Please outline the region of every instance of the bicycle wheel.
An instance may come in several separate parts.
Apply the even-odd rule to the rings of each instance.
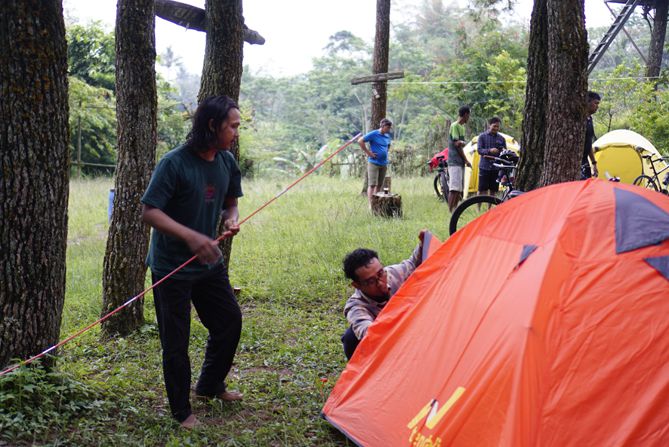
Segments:
[[[659,189],[657,185],[653,179],[650,176],[646,175],[640,175],[633,181],[633,185],[640,186],[647,189],[651,189],[655,191],[659,191]]]
[[[443,193],[444,200],[445,202],[448,198],[449,190],[448,184],[449,180],[448,171],[446,168],[445,170],[441,172],[439,177],[440,179],[441,188]]]
[[[447,200],[448,191],[447,178],[443,171],[438,172],[434,179],[433,184],[435,192],[438,198],[443,201]]]
[[[449,226],[449,231],[451,235],[495,206],[501,203],[501,201],[498,197],[485,195],[471,197],[462,202],[454,211],[451,216]]]

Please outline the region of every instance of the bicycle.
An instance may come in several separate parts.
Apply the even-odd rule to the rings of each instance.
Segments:
[[[660,192],[666,195],[669,195],[669,156],[663,156],[653,159],[653,155],[642,155],[642,158],[649,160],[653,172],[652,176],[644,174],[637,177],[633,182],[634,185]],[[655,164],[659,162],[665,162],[666,166],[658,171]],[[660,180],[660,176],[663,172],[667,171],[662,180]]]
[[[494,161],[493,166],[500,171],[498,181],[503,190],[501,198],[493,195],[478,195],[470,197],[459,204],[457,208],[452,213],[449,224],[449,234],[452,235],[467,224],[492,208],[522,193],[522,191],[516,190],[514,186],[514,179],[518,161],[518,157],[513,151],[505,150],[497,157],[487,155],[483,156]]]
[[[448,185],[449,176],[448,175],[447,162],[444,156],[440,155],[436,157],[438,161],[437,172],[434,178],[433,185],[436,194],[439,200],[443,201],[447,200],[449,190]]]

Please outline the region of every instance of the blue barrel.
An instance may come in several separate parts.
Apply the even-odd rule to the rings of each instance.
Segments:
[[[113,205],[115,193],[115,189],[113,188],[109,190],[108,201],[108,222],[111,222],[111,220],[113,209]]]

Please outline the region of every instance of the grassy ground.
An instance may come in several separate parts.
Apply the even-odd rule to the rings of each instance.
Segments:
[[[438,238],[446,239],[449,213],[446,206],[435,198],[430,177],[393,179],[393,191],[402,195],[404,217],[400,219],[376,218],[368,212],[366,199],[359,195],[361,181],[312,176],[246,223],[234,241],[230,273],[232,284],[242,289],[239,299],[244,315],[242,337],[228,385],[246,395],[243,403],[194,403],[194,412],[206,425],[190,433],[181,430],[170,417],[163,386],[159,343],[151,295],[145,300],[145,326],[131,337],[101,342],[98,327],[63,348],[54,378],[37,377],[29,371],[17,375],[4,398],[16,410],[0,420],[1,438],[13,444],[60,445],[111,445],[334,446],[353,445],[319,416],[321,407],[345,365],[339,337],[347,326],[341,310],[350,290],[341,270],[341,260],[348,251],[360,246],[377,249],[386,265],[406,259],[417,242],[418,230],[428,227]],[[85,180],[72,182],[69,211],[67,291],[62,329],[63,338],[98,318],[101,305],[101,273],[107,228],[107,194],[111,180]],[[243,218],[284,188],[291,180],[243,182],[245,196],[239,203]],[[194,317],[190,349],[195,381],[202,358],[207,333]],[[49,408],[44,402],[45,397],[53,402]]]

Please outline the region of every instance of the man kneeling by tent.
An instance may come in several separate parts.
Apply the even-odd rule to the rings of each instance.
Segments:
[[[410,258],[398,264],[385,267],[380,261],[377,252],[369,249],[359,248],[346,255],[343,261],[344,276],[352,280],[351,284],[355,289],[354,293],[350,296],[345,305],[344,312],[350,326],[341,338],[347,359],[351,358],[360,341],[365,335],[369,327],[402,284],[421,263],[423,259],[423,248],[426,230],[421,230],[419,234],[419,243],[414,250]]]

